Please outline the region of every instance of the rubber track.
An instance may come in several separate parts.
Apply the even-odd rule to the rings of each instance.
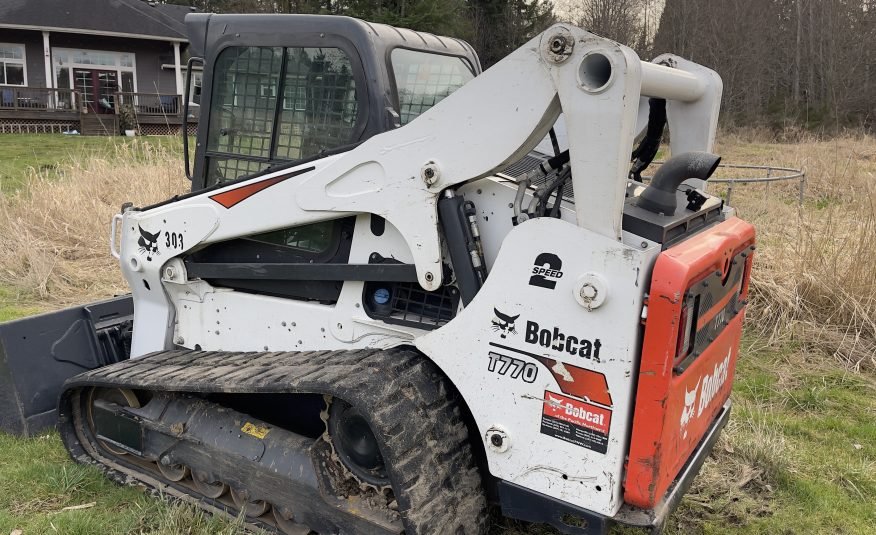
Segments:
[[[79,387],[100,386],[159,391],[210,393],[315,393],[328,394],[348,401],[367,417],[381,444],[407,534],[459,534],[474,535],[486,532],[486,502],[479,474],[474,462],[468,433],[458,404],[439,368],[413,349],[397,348],[384,350],[259,353],[212,352],[181,350],[160,352],[87,372],[68,380],[62,400],[61,426],[72,425],[70,394]]]

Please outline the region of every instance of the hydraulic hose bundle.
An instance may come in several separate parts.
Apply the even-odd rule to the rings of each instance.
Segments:
[[[568,164],[570,158],[569,151],[567,150],[544,160],[520,179],[514,205],[514,220],[516,225],[534,217],[542,217],[546,215],[553,217],[558,217],[562,196],[563,187],[571,176],[571,168]],[[526,210],[522,210],[526,192],[535,179],[549,176],[553,173],[557,173],[555,177],[535,189],[532,200]],[[548,208],[548,201],[555,192],[557,197],[553,205]]]

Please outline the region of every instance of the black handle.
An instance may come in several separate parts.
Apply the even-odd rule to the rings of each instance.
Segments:
[[[187,71],[184,95],[182,126],[181,130],[183,142],[184,160],[185,174],[187,179],[192,180],[191,168],[189,158],[188,133],[188,119],[192,70],[194,63],[198,61],[201,65],[205,64],[203,58],[197,57],[190,57],[187,63]]]

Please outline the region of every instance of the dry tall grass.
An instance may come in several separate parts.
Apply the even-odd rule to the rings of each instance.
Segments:
[[[765,335],[764,340],[772,344],[796,343],[806,350],[834,356],[844,366],[854,370],[876,368],[876,139],[864,136],[851,136],[825,141],[812,140],[791,144],[751,143],[748,138],[735,134],[723,136],[717,150],[727,163],[753,163],[805,167],[808,179],[805,206],[797,206],[794,185],[736,187],[733,198],[741,216],[757,225],[759,245],[754,274],[749,326]],[[141,206],[186,190],[179,155],[146,140],[119,145],[114,156],[107,159],[75,159],[59,179],[36,175],[27,191],[0,201],[0,285],[16,290],[21,300],[60,306],[124,292],[127,288],[108,252],[108,221],[125,200]]]
[[[0,197],[0,285],[16,292],[19,303],[37,303],[50,307],[58,307],[127,292],[127,287],[108,250],[109,222],[125,201],[141,206],[164,199],[187,189],[179,155],[158,144],[147,141],[136,140],[115,146],[115,154],[105,159],[77,157],[62,170],[61,178],[42,175],[33,170],[29,188],[11,196]]]
[[[876,139],[864,136],[851,136],[827,141],[810,140],[794,144],[751,144],[732,138],[723,140],[719,148],[726,161],[805,167],[807,175],[806,200],[802,207],[797,205],[794,185],[756,186],[734,191],[734,204],[742,217],[752,221],[757,227],[759,244],[752,280],[752,303],[749,309],[749,326],[766,335],[765,340],[774,345],[798,344],[805,351],[835,357],[842,366],[855,371],[863,369],[876,370]]]

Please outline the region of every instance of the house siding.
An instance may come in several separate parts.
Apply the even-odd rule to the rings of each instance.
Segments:
[[[27,76],[27,86],[36,87],[46,87],[42,37],[41,32],[36,31],[3,29],[0,33],[0,42],[6,43],[25,44]]]
[[[134,53],[135,57],[137,84],[139,92],[176,94],[175,72],[171,70],[161,68],[161,64],[172,64],[174,60],[173,46],[170,42],[83,35],[67,33],[50,33],[50,47]],[[27,70],[27,85],[31,87],[48,87],[45,75],[42,34],[40,31],[3,29],[0,42],[19,44],[25,45]],[[181,43],[181,50],[185,50],[187,43]]]
[[[161,69],[162,64],[172,65],[174,61],[173,42],[169,41],[105,36],[63,32],[49,32],[50,48],[78,49],[133,54],[135,59],[136,91],[145,95],[138,97],[137,121],[140,133],[146,135],[178,134],[182,127],[181,109],[165,109],[163,95],[177,94],[175,69]],[[24,89],[18,92],[8,91],[8,87],[0,86],[4,91],[4,98],[0,103],[0,133],[58,133],[74,129],[89,133],[83,120],[88,117],[80,114],[80,109],[71,107],[63,97],[53,100],[57,93]],[[45,88],[53,85],[53,79],[46,80],[42,31],[2,28],[0,32],[0,42],[25,45],[26,86],[30,88]],[[198,119],[188,121],[188,132],[194,136]],[[189,43],[182,42],[179,47],[183,58]],[[116,133],[114,126],[105,131],[93,133]],[[108,113],[104,118],[113,121],[118,120]],[[95,70],[114,68],[94,65]],[[54,61],[51,66],[50,76],[54,75]],[[162,98],[147,95],[160,93]]]

